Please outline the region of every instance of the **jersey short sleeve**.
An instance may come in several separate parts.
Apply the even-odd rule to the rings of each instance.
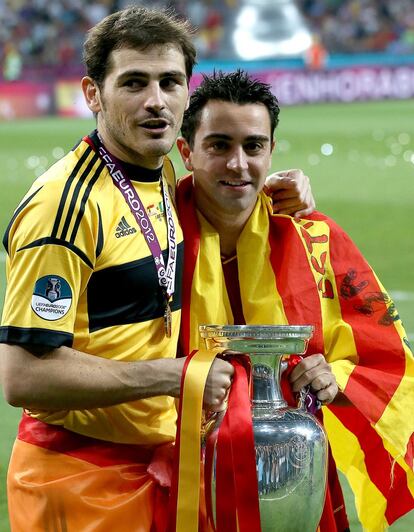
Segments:
[[[0,333],[0,342],[38,345],[50,347],[71,346],[79,299],[86,286],[94,266],[100,238],[100,214],[98,205],[91,200],[91,191],[104,167],[96,154],[87,145],[83,145],[55,165],[36,182],[27,196],[16,210],[4,237],[4,244],[8,255],[6,264],[7,286]]]

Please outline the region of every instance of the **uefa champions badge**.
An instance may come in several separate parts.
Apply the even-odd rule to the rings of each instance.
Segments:
[[[56,275],[45,276],[37,280],[31,302],[31,307],[35,314],[41,318],[50,321],[55,321],[65,316],[69,311],[72,301],[72,291],[67,281],[61,277]]]

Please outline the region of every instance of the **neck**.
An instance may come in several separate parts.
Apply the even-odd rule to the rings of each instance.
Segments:
[[[220,254],[226,257],[229,257],[235,254],[237,246],[237,242],[240,235],[245,224],[245,223],[241,226],[236,226],[232,228],[229,225],[221,230],[217,230],[220,238]]]
[[[220,239],[220,253],[225,256],[230,256],[235,253],[238,239],[252,212],[254,208],[254,204],[250,209],[237,213],[219,212],[214,208],[209,206],[203,199],[199,198],[197,192],[195,196],[197,208],[210,224],[212,225],[219,235]]]

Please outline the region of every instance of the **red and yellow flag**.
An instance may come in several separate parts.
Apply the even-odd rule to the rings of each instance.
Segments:
[[[332,220],[319,212],[299,221],[285,215],[272,215],[268,199],[262,194],[237,243],[238,269],[243,312],[247,324],[312,324],[316,329],[306,354],[323,353],[331,365],[340,388],[354,406],[329,406],[323,408],[324,422],[337,466],[346,476],[354,492],[359,518],[365,530],[380,530],[414,508],[414,415],[414,359],[398,313],[393,302],[366,261],[348,236]],[[195,210],[191,178],[185,178],[178,186],[177,202],[185,237],[185,277],[182,318],[182,346],[185,354],[203,345],[198,332],[198,324],[229,324],[234,323],[221,264],[218,232]]]

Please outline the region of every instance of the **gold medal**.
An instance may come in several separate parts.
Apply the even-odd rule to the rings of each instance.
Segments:
[[[168,338],[172,337],[171,336],[172,330],[172,314],[170,305],[168,301],[166,303],[164,314],[164,321],[165,333]]]

